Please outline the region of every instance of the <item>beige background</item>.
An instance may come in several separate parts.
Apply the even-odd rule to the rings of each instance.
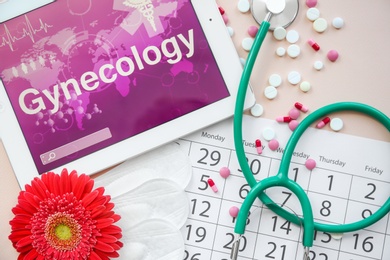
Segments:
[[[287,57],[276,57],[275,52],[276,48],[280,46],[287,48],[289,43],[276,41],[271,35],[266,39],[253,73],[252,83],[257,99],[265,108],[264,117],[272,119],[287,113],[297,100],[313,110],[329,103],[341,101],[354,101],[367,103],[379,109],[386,114],[390,115],[389,99],[390,95],[390,56],[389,52],[390,40],[390,1],[384,0],[365,1],[361,0],[335,0],[319,1],[317,7],[321,12],[321,16],[328,21],[329,27],[324,33],[320,34],[312,30],[312,23],[305,18],[307,8],[304,1],[300,0],[301,7],[297,20],[287,29],[295,29],[301,34],[298,44],[301,48],[301,55],[295,59]],[[19,188],[3,147],[0,141],[0,174],[1,178],[0,187],[0,260],[17,259],[17,254],[8,239],[10,228],[8,223],[13,217],[11,210],[17,202]],[[390,142],[388,131],[369,118],[351,113],[342,113],[337,115],[343,119],[345,126],[341,132]],[[241,49],[241,41],[244,37],[248,37],[247,28],[251,25],[256,25],[250,13],[244,14],[240,13],[236,7],[238,0],[218,0],[219,5],[224,8],[229,18],[229,24],[234,30],[233,40],[241,57],[246,57],[247,53]],[[262,92],[267,85],[268,76],[274,73],[279,73],[283,78],[284,82],[279,88],[279,96],[274,100],[270,101],[265,99]],[[307,93],[302,92],[296,87],[286,82],[287,73],[295,69],[301,73],[303,80],[309,81],[312,85],[312,89]],[[326,59],[326,52],[331,49],[336,49],[340,54],[340,58],[333,64]],[[333,18],[339,16],[345,20],[345,27],[339,30],[334,29],[330,24]],[[320,44],[321,50],[316,53],[305,41],[311,37]],[[315,71],[312,64],[317,60],[322,60],[326,67],[321,71]]]

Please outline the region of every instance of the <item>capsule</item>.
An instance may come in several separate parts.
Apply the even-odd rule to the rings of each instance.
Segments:
[[[322,128],[331,121],[329,117],[327,117],[323,118],[317,125],[317,128]]]
[[[296,108],[305,113],[309,110],[307,107],[302,104],[298,102],[297,101],[294,105]]]
[[[312,39],[310,39],[309,38],[308,43],[315,51],[319,51],[320,50],[320,46]]]
[[[291,122],[292,118],[288,116],[284,116],[284,118],[282,115],[281,117],[277,117],[276,120],[278,122],[282,122],[280,123],[284,122],[288,123]]]
[[[261,154],[262,152],[262,145],[260,140],[258,139],[256,139],[255,144],[257,151],[258,154]]]
[[[211,178],[207,180],[208,183],[211,189],[216,193],[218,192],[218,189],[215,184],[213,180]]]

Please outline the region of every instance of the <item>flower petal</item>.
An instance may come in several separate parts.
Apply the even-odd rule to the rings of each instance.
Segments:
[[[103,252],[114,252],[114,251],[113,247],[108,244],[105,243],[99,240],[98,240],[95,246],[95,249],[99,250]]]
[[[85,208],[90,205],[90,202],[91,204],[93,200],[95,200],[99,193],[99,192],[95,190],[95,191],[92,192],[88,194],[83,198],[82,203],[82,204]]]
[[[96,224],[97,228],[100,229],[108,227],[114,223],[114,220],[109,218],[105,219],[97,219]]]
[[[119,240],[114,236],[103,233],[101,237],[99,237],[99,240],[105,243],[109,243],[109,244],[117,242]]]
[[[32,240],[28,235],[27,237],[25,237],[19,240],[16,245],[18,247],[24,247],[32,244],[33,241]]]
[[[71,191],[70,184],[70,182],[69,177],[67,169],[63,169],[61,173],[60,180],[61,178],[61,183],[60,188],[61,194],[63,194],[67,193]]]

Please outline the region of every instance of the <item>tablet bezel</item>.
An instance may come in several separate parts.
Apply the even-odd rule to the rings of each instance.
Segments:
[[[214,1],[196,0],[191,0],[196,14],[228,89],[230,96],[226,98],[159,126],[83,157],[52,170],[59,173],[62,168],[74,169],[81,173],[92,174],[101,171],[154,148],[227,118],[233,115],[238,87],[242,71],[242,67],[234,45],[219,12],[218,7]],[[37,169],[14,112],[4,86],[0,80],[0,137],[5,147],[10,161],[20,186],[30,183],[33,178],[39,176]],[[255,104],[255,98],[252,90],[248,87],[245,109],[249,108]]]

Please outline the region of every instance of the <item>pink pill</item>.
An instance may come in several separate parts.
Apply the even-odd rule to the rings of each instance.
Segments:
[[[252,27],[251,25],[248,29],[248,34],[252,37],[254,38],[256,35],[258,31],[258,28],[257,27],[252,25]]]
[[[279,147],[279,142],[275,139],[273,139],[269,141],[268,145],[270,149],[270,150],[274,151],[278,149]]]
[[[291,131],[294,131],[299,124],[300,123],[296,120],[291,120],[293,121],[289,122],[289,124],[288,124]]]
[[[225,12],[222,16],[224,22],[226,25],[229,21],[229,19],[227,15],[226,14]]]
[[[317,4],[317,0],[306,0],[306,3],[307,7],[311,8],[316,6]]]
[[[300,115],[300,111],[296,108],[295,107],[293,108],[289,111],[289,117],[294,120],[298,118]]]
[[[327,57],[331,62],[335,62],[338,58],[339,57],[339,53],[335,50],[331,50],[327,53]]]
[[[230,175],[230,169],[226,167],[222,167],[219,172],[221,177],[225,178],[225,179],[229,177]]]
[[[230,213],[231,217],[235,218],[237,217],[239,212],[239,208],[235,206],[232,206],[229,210],[229,215]]]
[[[313,159],[308,159],[305,163],[306,168],[310,170],[313,170],[316,166],[316,161]]]

